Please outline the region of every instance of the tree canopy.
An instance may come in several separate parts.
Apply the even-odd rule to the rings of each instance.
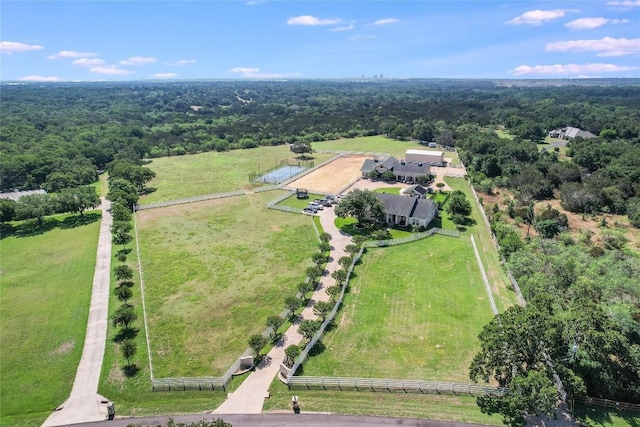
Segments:
[[[376,197],[375,193],[367,190],[363,190],[355,189],[342,198],[335,208],[335,214],[339,217],[344,218],[348,216],[353,216],[361,223],[368,219],[380,221],[384,220],[384,204]]]

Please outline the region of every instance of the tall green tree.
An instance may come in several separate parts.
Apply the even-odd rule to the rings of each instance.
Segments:
[[[88,186],[81,186],[83,187],[67,188],[61,190],[57,197],[57,199],[62,211],[67,212],[78,212],[83,218],[85,210],[96,207],[100,205],[100,199],[94,187]]]
[[[36,219],[39,226],[42,226],[45,216],[50,215],[54,212],[54,206],[52,197],[47,194],[30,194],[21,197],[16,205],[15,214],[17,219]]]
[[[445,208],[446,212],[450,215],[460,215],[466,217],[470,215],[472,211],[471,203],[467,200],[466,196],[461,190],[457,190],[452,192],[447,203]]]
[[[349,216],[355,217],[359,223],[363,223],[367,219],[371,219],[377,221],[384,221],[384,205],[376,196],[373,192],[366,190],[361,190],[357,189],[348,193],[335,207],[335,212],[338,217],[345,218]]]
[[[112,317],[112,321],[114,326],[121,326],[128,330],[131,326],[131,324],[137,320],[137,315],[134,310],[134,306],[127,304],[123,304],[117,309]]]
[[[127,339],[122,342],[120,346],[122,354],[125,358],[127,361],[127,365],[131,367],[131,360],[135,355],[137,351],[137,347],[136,343],[132,340],[131,339]]]

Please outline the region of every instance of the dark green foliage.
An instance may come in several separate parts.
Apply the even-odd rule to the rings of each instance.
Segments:
[[[251,335],[248,341],[249,346],[254,352],[257,356],[259,354],[261,349],[266,345],[267,341],[262,335],[258,334],[253,334],[255,335]]]
[[[348,216],[353,216],[361,223],[368,218],[379,221],[384,220],[384,207],[382,203],[373,192],[366,190],[362,190],[356,189],[347,194],[335,207],[335,212],[338,217],[344,218]]]
[[[324,232],[319,235],[319,240],[320,238],[321,242],[327,242],[331,241],[332,237],[330,233]]]
[[[119,286],[115,288],[114,293],[120,301],[124,302],[125,303],[132,297],[133,293],[130,287],[126,286]]]
[[[298,284],[297,288],[298,290],[303,296],[314,289],[314,285],[313,283],[309,281],[305,281]]]
[[[326,289],[326,293],[330,296],[332,301],[336,301],[337,298],[341,291],[341,286],[335,285],[327,288]]]
[[[321,325],[320,321],[310,320],[303,320],[300,324],[298,331],[305,339],[310,340],[313,336],[319,329]]]
[[[311,267],[307,267],[306,274],[309,279],[309,281],[313,283],[317,281],[318,278],[322,276],[324,269],[320,266],[315,266]]]
[[[292,367],[295,362],[295,359],[300,355],[301,351],[299,346],[297,345],[290,345],[285,348],[285,360],[284,362],[288,367]]]
[[[319,250],[322,252],[329,252],[331,249],[330,243],[323,241],[318,245]]]
[[[125,329],[129,329],[132,323],[137,320],[137,315],[134,310],[134,307],[128,304],[123,304],[117,309],[112,317],[112,322],[115,327],[120,326],[124,327]]]
[[[302,303],[301,300],[292,296],[290,296],[285,298],[285,307],[289,310],[290,310],[292,314],[300,307]]]
[[[129,160],[115,160],[107,166],[110,181],[114,179],[123,179],[133,184],[138,192],[143,192],[145,184],[155,177],[155,173],[148,168]]]
[[[272,328],[274,332],[275,333],[280,327],[284,322],[284,320],[280,316],[272,315],[267,318],[266,326]]]
[[[114,222],[128,222],[131,220],[132,214],[130,210],[127,207],[120,203],[112,203],[112,217]]]
[[[76,212],[83,216],[84,210],[97,207],[100,203],[100,199],[94,187],[86,186],[83,187],[69,188],[63,188],[57,196],[57,201],[62,212]]]
[[[119,178],[114,178],[109,180],[109,192],[106,198],[114,203],[118,203],[130,209],[137,203],[139,196],[135,185],[129,181]]]
[[[472,209],[471,203],[467,199],[465,194],[461,190],[457,190],[452,192],[448,200],[445,208],[446,212],[450,215],[460,215],[463,217],[470,216]]]
[[[313,313],[324,320],[329,313],[333,308],[334,304],[330,302],[323,301],[319,301],[314,304],[313,309]]]
[[[129,266],[125,264],[120,264],[122,265],[117,265],[114,269],[114,274],[117,280],[120,281],[126,281],[132,279],[133,275],[133,270]]]
[[[335,279],[338,284],[340,285],[344,283],[347,277],[347,271],[343,269],[337,269],[339,270],[335,270],[332,274],[331,277]]]
[[[350,267],[353,260],[353,256],[342,256],[338,261],[342,268],[346,270]]]
[[[54,205],[55,201],[49,194],[29,194],[20,198],[15,209],[15,219],[35,219],[38,221],[38,225],[42,226],[45,216],[50,215],[54,212]]]
[[[0,222],[2,223],[9,222],[14,220],[16,216],[16,210],[17,202],[13,200],[9,199],[0,199]]]
[[[131,366],[131,360],[135,355],[137,351],[137,347],[136,342],[130,339],[128,339],[123,341],[120,345],[120,347],[123,357],[125,357],[127,361],[128,366]]]

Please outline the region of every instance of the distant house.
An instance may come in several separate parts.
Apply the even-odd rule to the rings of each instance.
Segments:
[[[592,132],[582,130],[578,128],[572,127],[565,127],[550,131],[548,135],[552,138],[563,139],[572,139],[577,137],[581,137],[586,139],[595,138],[597,136],[591,133]]]
[[[430,222],[436,217],[438,210],[437,206],[433,201],[426,199],[411,197],[405,197],[391,194],[381,193],[377,193],[376,196],[383,204],[387,223],[393,225],[427,227]]]
[[[362,176],[366,178],[372,171],[376,171],[380,175],[381,175],[388,171],[392,172],[396,181],[411,182],[415,182],[418,177],[431,175],[430,165],[425,162],[410,162],[403,159],[399,160],[393,157],[390,157],[382,159],[377,158],[365,160],[361,168]]]
[[[424,187],[420,185],[413,185],[409,187],[400,190],[400,194],[404,196],[422,198],[426,198],[427,194],[431,193],[433,190]]]

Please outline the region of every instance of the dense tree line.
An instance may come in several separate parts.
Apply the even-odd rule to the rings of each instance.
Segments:
[[[89,183],[114,159],[152,157],[290,143],[301,143],[355,136],[383,134],[400,139],[437,140],[448,146],[476,131],[478,126],[506,124],[516,135],[534,140],[549,129],[569,125],[604,134],[609,138],[637,142],[640,131],[640,88],[634,80],[573,82],[564,86],[506,85],[500,82],[485,81],[386,80],[374,82],[331,81],[257,82],[244,81],[163,83],[149,82],[117,83],[74,83],[2,85],[0,119],[0,147],[2,154],[1,190],[44,188],[50,191]]]

